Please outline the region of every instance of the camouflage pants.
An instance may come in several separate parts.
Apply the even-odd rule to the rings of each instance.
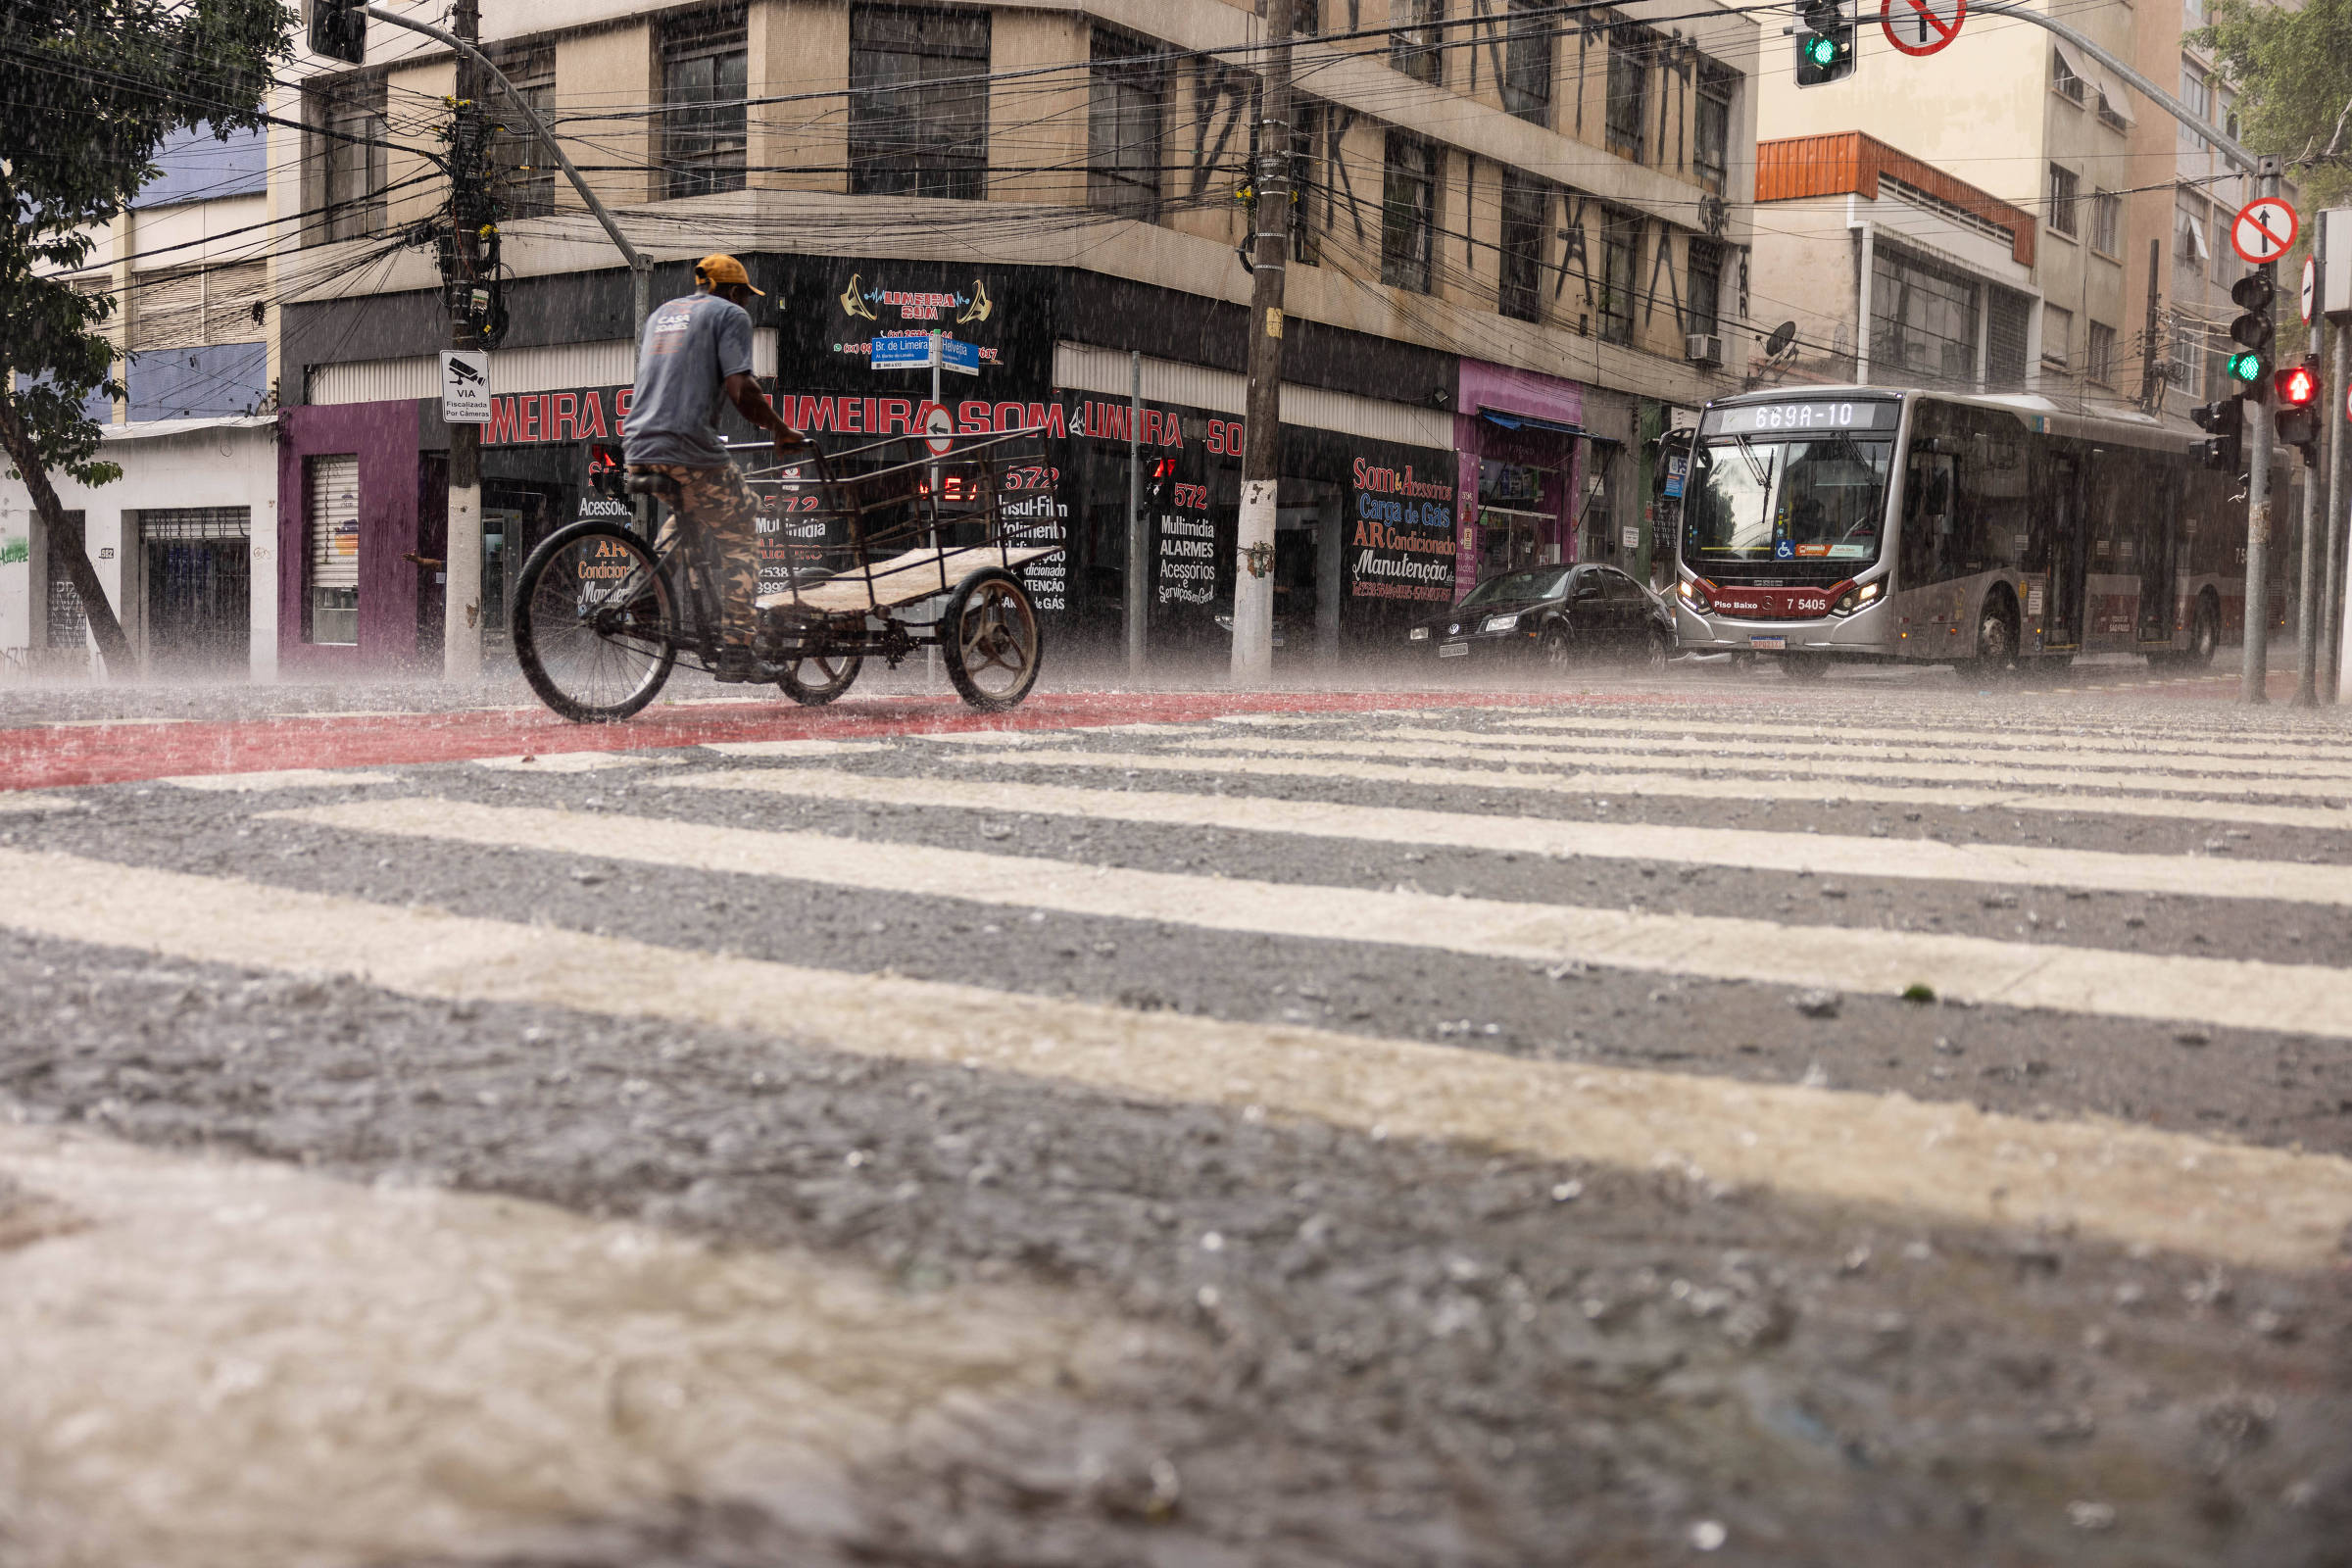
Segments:
[[[710,540],[714,557],[724,634],[731,640],[749,640],[755,627],[760,566],[757,540],[757,501],[735,466],[709,468],[667,465],[630,465],[631,473],[659,473],[676,480],[680,489],[657,539],[658,547],[668,548],[681,519]]]

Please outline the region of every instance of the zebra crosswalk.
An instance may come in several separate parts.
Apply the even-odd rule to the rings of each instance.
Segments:
[[[1700,1511],[1625,1523],[1628,1561],[1670,1560],[1696,1517],[1833,1556],[1847,1503],[1800,1486],[1741,1524],[1741,1490],[1812,1453],[1824,1400],[1872,1451],[1878,1483],[1940,1496],[1962,1471],[2016,1512],[1990,1527],[2022,1561],[2084,1538],[2060,1504],[2134,1477],[2117,1562],[2189,1530],[2200,1457],[2150,1428],[2051,1402],[2288,1400],[2239,1507],[2271,1544],[2325,1530],[2280,1497],[2326,1457],[2352,1405],[2320,1365],[2352,1312],[2325,1291],[2352,1245],[2352,750],[2320,727],[2118,710],[2082,738],[1954,713],[1948,729],[1879,700],[1852,722],[1747,705],[1231,714],[1015,731],[898,729],[469,762],[229,775],[198,788],[49,790],[0,843],[0,978],[34,996],[61,971],[91,975],[0,1048],[0,1120],[87,1122],[74,1138],[249,1149],[331,1171],[272,1187],[191,1163],[169,1238],[130,1217],[184,1152],[147,1152],[93,1179],[53,1136],[0,1136],[0,1292],[39,1285],[7,1338],[146,1368],[158,1389],[198,1390],[239,1348],[83,1327],[98,1289],[12,1253],[12,1193],[45,1192],[128,1247],[219,1282],[243,1209],[335,1215],[270,1230],[272,1269],[318,1269],[338,1323],[363,1324],[351,1257],[401,1258],[405,1345],[458,1344],[457,1301],[528,1376],[629,1360],[629,1331],[557,1298],[545,1261],[502,1273],[500,1249],[560,1235],[584,1283],[681,1323],[699,1308],[623,1256],[696,1270],[662,1236],[684,1229],[740,1250],[726,1309],[794,1312],[830,1291],[896,1334],[977,1326],[920,1362],[966,1392],[825,1386],[816,1359],[711,1331],[708,1365],[658,1364],[708,1415],[653,1421],[641,1468],[596,1399],[539,1393],[490,1443],[504,1465],[575,1445],[631,1519],[675,1495],[768,1499],[745,1464],[818,1474],[961,1475],[1054,1411],[1054,1433],[1148,1432],[1101,1462],[1142,1489],[1112,1509],[1232,1545],[1249,1498],[1284,1517],[1311,1493],[1263,1478],[1352,1423],[1370,1375],[1405,1392],[1383,1462],[1411,1483],[1477,1469],[1479,1488],[1431,1502],[1476,1563],[1535,1560],[1563,1452],[1618,1420],[1629,1388],[1705,1445],[1642,1450]],[[364,1525],[330,1539],[349,1561],[449,1549],[440,1536],[595,1512],[577,1490],[484,1513],[440,1466],[392,1467]],[[432,1251],[336,1183],[398,1177],[546,1200],[513,1216],[451,1200],[464,1250]],[[52,1378],[30,1421],[0,1379],[0,1505],[93,1418]],[[383,1472],[393,1425],[312,1423],[314,1486]],[[274,1352],[233,1430],[266,1434],[299,1380]],[[808,1399],[855,1443],[761,1424],[771,1400]],[[180,1561],[165,1535],[97,1534],[75,1549]],[[103,976],[155,991],[155,1014],[109,1023]],[[512,1322],[463,1287],[478,1271],[530,1304]],[[1921,1511],[1930,1559],[1977,1526]],[[421,1376],[374,1359],[378,1410]],[[999,1555],[1031,1557],[1037,1538],[997,1520]],[[709,1369],[742,1354],[752,1380],[729,1393]],[[966,1418],[994,1440],[925,1446]],[[1001,1493],[942,1480],[963,1509]],[[280,1497],[231,1475],[224,1496]]]

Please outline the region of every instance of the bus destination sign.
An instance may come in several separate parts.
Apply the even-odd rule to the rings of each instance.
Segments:
[[[1779,403],[1740,405],[1711,410],[1708,422],[1714,431],[1729,434],[1893,429],[1899,420],[1900,404],[1892,401],[1807,400]]]

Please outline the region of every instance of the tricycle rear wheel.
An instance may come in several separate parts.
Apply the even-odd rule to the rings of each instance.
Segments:
[[[862,657],[858,655],[825,654],[794,660],[783,665],[779,678],[781,689],[796,702],[804,706],[817,707],[831,703],[848,691],[861,670]]]
[[[952,591],[938,625],[940,646],[948,676],[964,703],[980,711],[1002,711],[1019,705],[1035,685],[1042,659],[1042,630],[1027,591],[1010,571],[993,565],[969,575]]]

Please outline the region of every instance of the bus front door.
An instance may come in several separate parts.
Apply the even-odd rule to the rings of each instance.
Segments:
[[[2042,620],[2042,646],[2045,651],[2066,652],[2079,648],[2082,643],[2085,518],[2079,461],[2071,455],[2053,456],[2046,515],[2049,537],[2047,603]]]

